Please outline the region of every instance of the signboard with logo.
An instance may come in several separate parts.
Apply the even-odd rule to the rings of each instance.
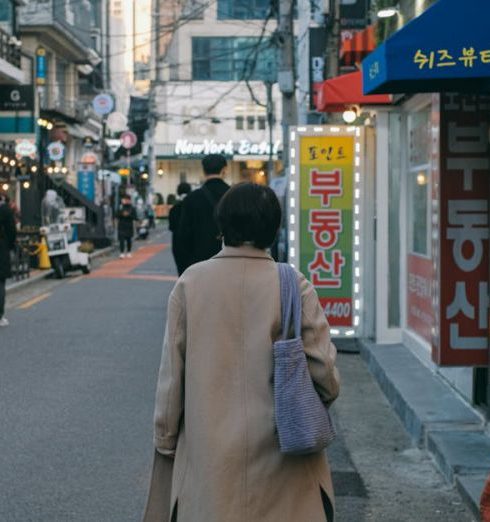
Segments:
[[[340,9],[340,20],[341,28],[358,29],[364,28],[367,24],[370,2],[370,0],[341,0]]]
[[[488,362],[488,338],[489,266],[490,260],[489,241],[490,159],[488,153],[488,144],[490,96],[468,96],[446,93],[441,95],[440,128],[441,150],[440,171],[440,230],[439,235],[440,247],[439,278],[439,342],[434,344],[434,360],[442,366],[486,366]]]
[[[77,188],[85,197],[91,201],[95,201],[95,179],[96,175],[95,171],[90,168],[83,168],[77,172]]]
[[[65,145],[60,141],[57,141],[50,143],[47,148],[49,159],[53,161],[59,161],[63,159],[65,151]]]
[[[33,85],[24,85],[18,86],[4,85],[0,85],[0,111],[34,111],[34,89]]]
[[[34,159],[36,158],[37,150],[37,146],[34,139],[31,140],[27,139],[17,139],[16,142],[15,151],[17,158],[30,157],[28,158]]]
[[[309,34],[310,82],[310,109],[315,110],[318,93],[325,78],[325,42],[327,42],[327,30],[325,27],[309,28]]]
[[[40,86],[44,86],[46,82],[46,51],[43,47],[39,47],[36,52],[36,85]]]
[[[112,112],[114,108],[114,100],[112,96],[108,94],[99,94],[94,98],[93,103],[93,108],[97,115],[106,115]]]
[[[128,150],[133,148],[137,143],[138,141],[137,137],[135,133],[131,131],[126,131],[121,134],[120,139],[120,140],[122,147]]]
[[[192,142],[188,140],[182,139],[176,141],[174,152],[176,156],[185,157],[194,157],[199,158],[208,154],[222,154],[230,158],[235,155],[240,156],[269,156],[270,144],[266,141],[260,142],[252,142],[248,140],[242,140],[236,143],[231,140],[224,142],[218,142],[214,140],[205,140],[202,142]],[[277,155],[281,147],[281,142],[276,142],[272,144],[272,154]]]
[[[358,280],[360,276],[359,230],[360,226],[360,193],[357,185],[360,181],[360,131],[353,127],[308,127],[301,131],[296,130],[291,133],[292,170],[290,188],[290,205],[295,210],[290,219],[290,239],[293,245],[290,249],[290,260],[311,282],[315,288],[330,325],[344,329],[351,336],[359,323],[360,300],[358,296],[360,290]]]

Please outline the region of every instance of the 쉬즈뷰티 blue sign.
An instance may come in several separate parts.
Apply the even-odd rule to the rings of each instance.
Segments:
[[[490,16],[490,1],[485,0],[440,0],[423,13],[394,34],[367,57],[362,63],[364,94],[453,91],[464,92],[479,92],[490,88],[490,42],[488,27]]]

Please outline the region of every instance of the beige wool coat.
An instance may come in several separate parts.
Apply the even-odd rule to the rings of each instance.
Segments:
[[[328,462],[325,453],[303,456],[286,456],[280,453],[274,419],[272,344],[280,335],[280,296],[277,266],[267,252],[248,246],[226,247],[211,260],[191,266],[178,281],[169,299],[166,333],[156,395],[154,444],[160,454],[175,456],[169,513],[157,512],[168,509],[149,505],[145,522],[169,521],[172,513],[177,512],[177,522],[326,522],[322,491],[327,494],[333,504],[333,490]],[[330,339],[329,328],[313,286],[299,273],[302,297],[302,335],[311,375],[322,400],[329,404],[338,396],[339,378],[335,364],[336,350]],[[166,486],[155,477],[157,490]]]

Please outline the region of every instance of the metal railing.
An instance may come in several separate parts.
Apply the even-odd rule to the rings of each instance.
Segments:
[[[18,40],[10,35],[6,32],[0,28],[0,57],[8,62],[15,67],[20,68],[21,66],[21,47],[18,43]]]

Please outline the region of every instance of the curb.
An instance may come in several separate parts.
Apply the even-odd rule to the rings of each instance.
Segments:
[[[479,502],[486,478],[490,472],[490,438],[485,432],[485,424],[482,416],[468,404],[439,376],[428,368],[403,345],[380,345],[360,340],[361,355],[391,405],[396,412],[414,443],[429,453],[447,482],[456,487],[475,517],[479,520]]]

